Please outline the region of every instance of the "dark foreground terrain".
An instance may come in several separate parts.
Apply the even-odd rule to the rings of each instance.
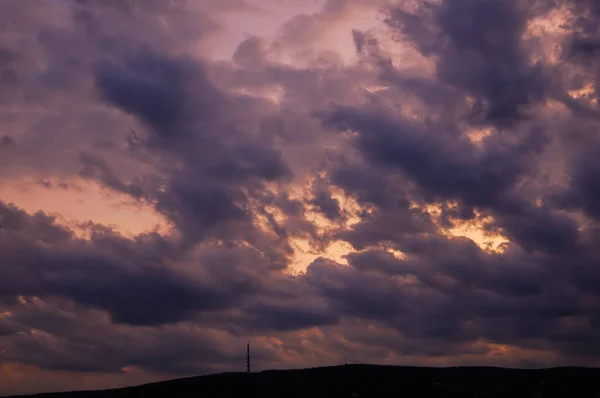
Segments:
[[[264,397],[275,398],[296,397],[300,398],[343,397],[364,397],[368,398],[385,397],[530,397],[600,397],[600,369],[578,368],[559,368],[539,370],[526,370],[474,367],[430,368],[355,365],[298,370],[270,371],[250,374],[236,373],[194,377],[113,390],[34,395],[40,398],[82,398],[159,397],[163,398],[192,397],[208,398],[219,397]]]

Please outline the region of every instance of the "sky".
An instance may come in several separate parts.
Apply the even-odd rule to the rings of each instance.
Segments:
[[[600,365],[600,126],[600,2],[591,0],[3,0],[0,11],[0,395],[117,387],[173,378],[245,369],[245,341],[251,341],[254,370],[340,365],[348,362],[431,366],[486,365],[529,368]]]

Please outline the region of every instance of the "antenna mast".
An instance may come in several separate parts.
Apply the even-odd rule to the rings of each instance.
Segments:
[[[247,345],[247,373],[249,373],[251,372],[250,367],[250,345],[248,340]]]

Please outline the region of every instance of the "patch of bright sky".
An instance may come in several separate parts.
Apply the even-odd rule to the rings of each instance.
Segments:
[[[308,239],[301,238],[291,238],[290,242],[295,252],[290,264],[290,271],[293,273],[306,271],[307,267],[318,257],[323,257],[341,264],[347,265],[346,255],[354,251],[349,243],[342,241],[334,241],[322,250],[313,247]],[[344,224],[347,229],[359,221],[358,215],[362,209],[354,200],[345,196],[341,190],[334,190],[332,197],[338,200],[341,209],[348,217]],[[313,209],[308,208],[305,215],[306,219],[315,225],[320,233],[324,233],[339,226],[321,215]],[[292,200],[296,200],[307,203],[312,197],[310,186],[315,180],[310,178],[307,185],[302,183],[287,188],[286,191]],[[286,217],[280,210],[271,206],[265,206],[265,210],[269,212],[275,221],[281,225],[286,223]],[[255,211],[255,224],[266,232],[273,230],[266,217]],[[269,188],[276,196],[278,189],[275,185]]]
[[[52,184],[52,188],[47,188],[33,178],[24,178],[17,180],[13,180],[0,184],[0,197],[7,202],[12,202],[18,207],[31,214],[40,211],[57,216],[57,222],[77,230],[77,224],[89,221],[113,227],[122,234],[128,236],[156,230],[166,233],[169,229],[167,221],[153,210],[150,205],[137,203],[124,194],[120,194],[102,187],[96,183],[77,178],[66,181],[50,180],[45,181]],[[58,183],[67,183],[68,189],[58,187]]]
[[[486,137],[491,136],[489,135],[493,134],[493,129],[490,127],[486,127],[482,128],[472,129],[467,132],[467,135],[469,139],[473,144],[477,146],[481,146]]]
[[[476,221],[464,221],[454,220],[454,226],[450,228],[440,228],[441,232],[447,236],[458,237],[465,237],[471,240],[481,248],[482,250],[494,252],[502,252],[505,244],[510,242],[507,238],[499,234],[493,234],[485,230],[481,224],[482,220],[481,217],[476,217]],[[425,210],[432,216],[434,220],[440,216],[441,212],[441,206],[436,204],[434,205],[428,205]],[[491,221],[491,217],[489,217],[484,221]]]

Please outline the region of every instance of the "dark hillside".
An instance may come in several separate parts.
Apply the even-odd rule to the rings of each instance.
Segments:
[[[241,373],[222,374],[174,380],[121,389],[100,391],[42,394],[34,395],[39,398],[77,398],[164,397],[245,397],[264,397],[272,398],[295,397],[309,398],[342,397],[487,397],[600,397],[600,369],[578,368],[560,368],[537,370],[528,370],[476,367],[431,368],[356,365],[281,371],[266,371],[251,374]]]

